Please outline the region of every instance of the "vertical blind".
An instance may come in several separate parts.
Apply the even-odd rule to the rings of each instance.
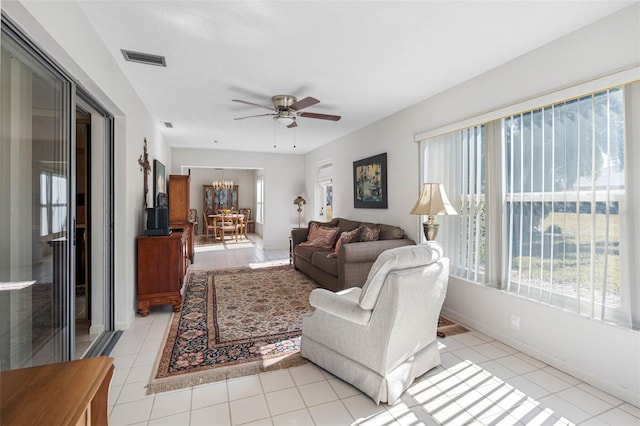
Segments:
[[[451,203],[458,212],[457,216],[443,216],[438,219],[441,230],[438,239],[443,242],[446,255],[451,259],[451,275],[478,282],[485,282],[485,216],[486,212],[485,193],[485,126],[475,126],[423,142],[424,146],[424,181],[443,183]]]
[[[508,238],[505,274],[508,291],[601,319],[612,319],[621,306],[620,297],[620,208],[625,198],[624,167],[624,106],[623,91],[617,88],[508,117],[503,121],[503,137],[505,153],[506,189],[504,212]]]

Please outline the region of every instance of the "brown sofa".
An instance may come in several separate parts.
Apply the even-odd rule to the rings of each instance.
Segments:
[[[291,230],[293,262],[295,268],[305,273],[327,289],[337,291],[351,287],[362,287],[372,266],[379,254],[388,249],[415,244],[413,240],[409,239],[402,228],[392,225],[364,223],[341,218],[336,218],[329,222],[323,223],[315,222],[322,226],[338,226],[337,240],[341,232],[351,231],[362,225],[381,228],[378,241],[354,242],[343,244],[339,249],[336,257],[328,257],[330,253],[334,252],[334,248],[324,248],[300,245],[303,242],[307,240],[308,228],[298,228]]]

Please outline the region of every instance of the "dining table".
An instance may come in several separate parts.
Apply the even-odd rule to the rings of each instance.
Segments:
[[[243,223],[245,218],[245,214],[235,213],[217,213],[215,214],[207,214],[207,218],[210,220],[213,225],[214,229],[214,241],[218,241],[218,232],[217,225],[218,221],[222,221],[231,219],[234,222],[239,223]],[[247,237],[246,232],[243,234],[238,234],[238,229],[236,226],[236,241],[238,236]],[[224,243],[224,232],[220,240]]]

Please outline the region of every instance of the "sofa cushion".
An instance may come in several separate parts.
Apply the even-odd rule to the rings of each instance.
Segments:
[[[309,246],[302,246],[301,244],[295,247],[294,254],[309,263],[311,263],[313,254],[317,252],[321,253],[325,256],[330,252],[325,248]]]
[[[326,257],[330,253],[326,251],[317,251],[312,254],[311,259],[311,264],[317,268],[327,273],[337,277],[338,275],[338,265],[337,258],[333,257]]]
[[[316,223],[311,223],[310,225],[309,232],[307,237],[307,241],[300,243],[301,246],[308,246],[326,248],[332,248],[335,242],[337,234],[338,234],[339,228],[335,227],[329,227],[321,226]]]
[[[340,218],[339,220],[338,218],[338,227],[340,228],[340,232],[346,232],[351,231],[357,228],[361,223],[359,222],[347,219]]]
[[[397,226],[393,226],[384,224],[379,224],[380,232],[379,239],[382,240],[400,239],[404,237],[405,233],[403,229]]]
[[[395,270],[406,269],[415,267],[428,265],[435,262],[442,257],[442,247],[436,242],[429,242],[424,244],[405,246],[387,250],[380,254],[372,266],[362,290],[360,297],[360,307],[366,310],[370,310],[374,307],[381,289],[388,274]]]
[[[358,228],[359,230],[357,238],[357,242],[361,242],[378,241],[380,234],[380,228],[376,226],[363,225]]]
[[[359,233],[359,227],[351,231],[346,231],[341,233],[336,242],[334,251],[328,254],[327,257],[337,257],[340,248],[343,244],[347,244],[353,242],[355,242]]]

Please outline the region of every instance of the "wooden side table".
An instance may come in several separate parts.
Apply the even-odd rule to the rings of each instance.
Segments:
[[[98,357],[0,372],[0,422],[3,426],[24,425],[35,425],[108,426],[108,399],[109,387],[113,373],[113,358],[103,356]]]
[[[293,257],[293,245],[292,238],[293,237],[289,236],[289,264],[292,265]]]

